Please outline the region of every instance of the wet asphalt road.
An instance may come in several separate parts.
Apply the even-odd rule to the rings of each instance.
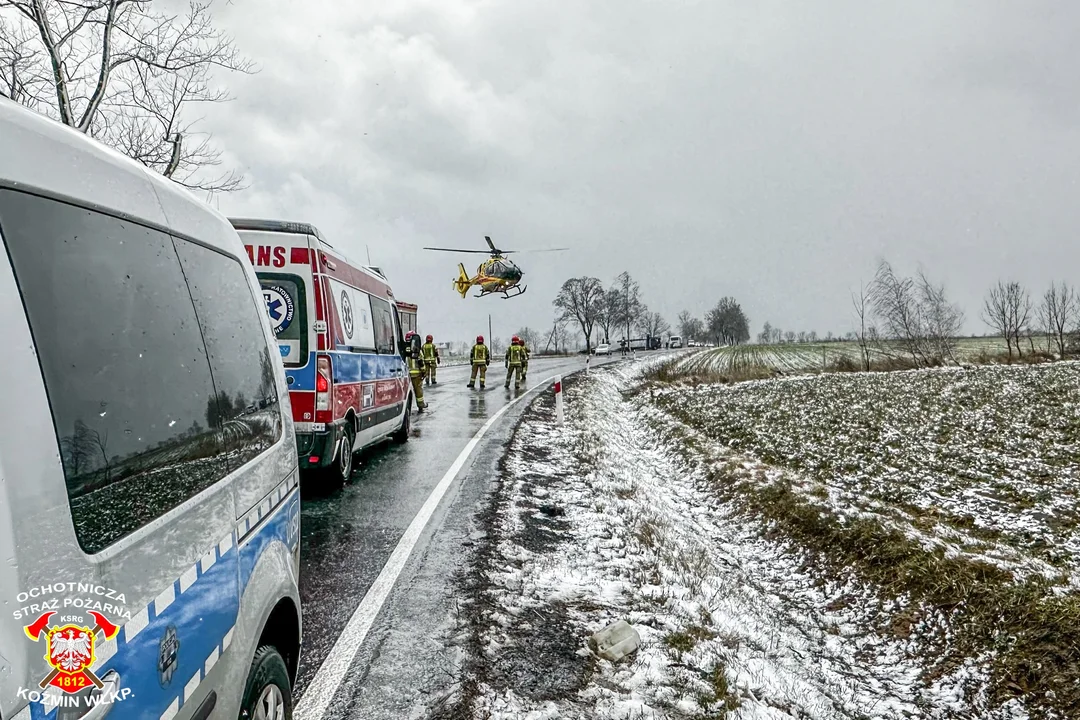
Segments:
[[[299,699],[427,496],[481,426],[517,394],[502,387],[502,368],[493,363],[485,392],[467,389],[468,368],[461,367],[441,369],[437,386],[424,389],[431,410],[413,418],[413,436],[403,445],[386,444],[365,453],[349,484],[333,493],[309,487],[303,489],[301,524],[301,595],[303,604],[304,640],[296,690]],[[447,585],[468,542],[469,524],[488,487],[494,466],[517,419],[528,406],[528,398],[509,410],[484,437],[438,509],[360,651],[326,717],[409,717],[439,682],[432,674],[449,676],[448,657],[439,633],[447,629]],[[529,381],[533,385],[553,374],[568,374],[584,367],[583,358],[548,360],[537,358],[531,362]]]

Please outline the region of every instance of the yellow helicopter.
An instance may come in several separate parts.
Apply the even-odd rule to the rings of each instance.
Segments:
[[[489,254],[491,258],[480,264],[475,275],[470,277],[463,264],[459,264],[459,277],[453,281],[454,289],[459,292],[462,298],[466,297],[470,288],[475,286],[480,288],[480,293],[474,297],[481,297],[496,293],[502,293],[505,299],[522,295],[528,287],[519,285],[523,275],[520,268],[505,256],[513,252],[552,252],[568,250],[568,248],[556,248],[527,251],[506,251],[496,248],[489,236],[484,236],[490,250],[483,250],[425,247],[426,250],[449,252]]]

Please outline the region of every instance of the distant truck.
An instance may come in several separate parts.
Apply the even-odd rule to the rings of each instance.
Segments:
[[[417,314],[418,306],[414,304],[398,301],[396,303],[398,310],[402,333],[406,335],[410,332],[418,332],[417,319]]]
[[[652,350],[661,349],[663,345],[662,339],[658,336],[651,336],[640,338],[634,338],[629,341],[629,350]],[[625,351],[627,346],[627,341],[624,339],[619,341],[619,349]]]
[[[681,336],[675,335],[669,336],[669,348],[674,349],[683,348],[683,342]]]

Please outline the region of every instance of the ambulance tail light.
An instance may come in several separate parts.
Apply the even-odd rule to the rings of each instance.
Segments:
[[[317,360],[315,409],[317,414],[316,421],[326,421],[318,416],[319,413],[331,411],[331,399],[333,386],[331,364],[330,358],[326,356],[319,356]]]

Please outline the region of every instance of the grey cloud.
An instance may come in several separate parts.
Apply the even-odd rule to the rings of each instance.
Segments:
[[[469,337],[494,313],[498,334],[551,324],[551,298],[567,275],[593,274],[607,282],[625,268],[641,280],[646,301],[671,319],[684,307],[700,313],[724,293],[739,296],[757,329],[766,319],[786,327],[846,331],[849,289],[870,276],[878,256],[908,270],[921,263],[948,284],[979,332],[977,308],[986,285],[1005,274],[1039,287],[1078,259],[1071,238],[1080,223],[1071,195],[1078,138],[1067,118],[1078,100],[1073,42],[1078,10],[1057,3],[912,3],[556,2],[412,1],[358,8],[320,1],[222,5],[218,20],[264,68],[251,78],[228,78],[238,101],[207,112],[207,125],[253,181],[247,192],[219,199],[223,210],[311,220],[360,259],[367,250],[392,274],[398,295],[420,303],[423,327],[446,336]],[[520,301],[460,301],[449,288],[457,257],[423,253],[426,244],[478,245],[486,233],[515,248],[572,245],[574,254],[520,256],[530,290]]]

